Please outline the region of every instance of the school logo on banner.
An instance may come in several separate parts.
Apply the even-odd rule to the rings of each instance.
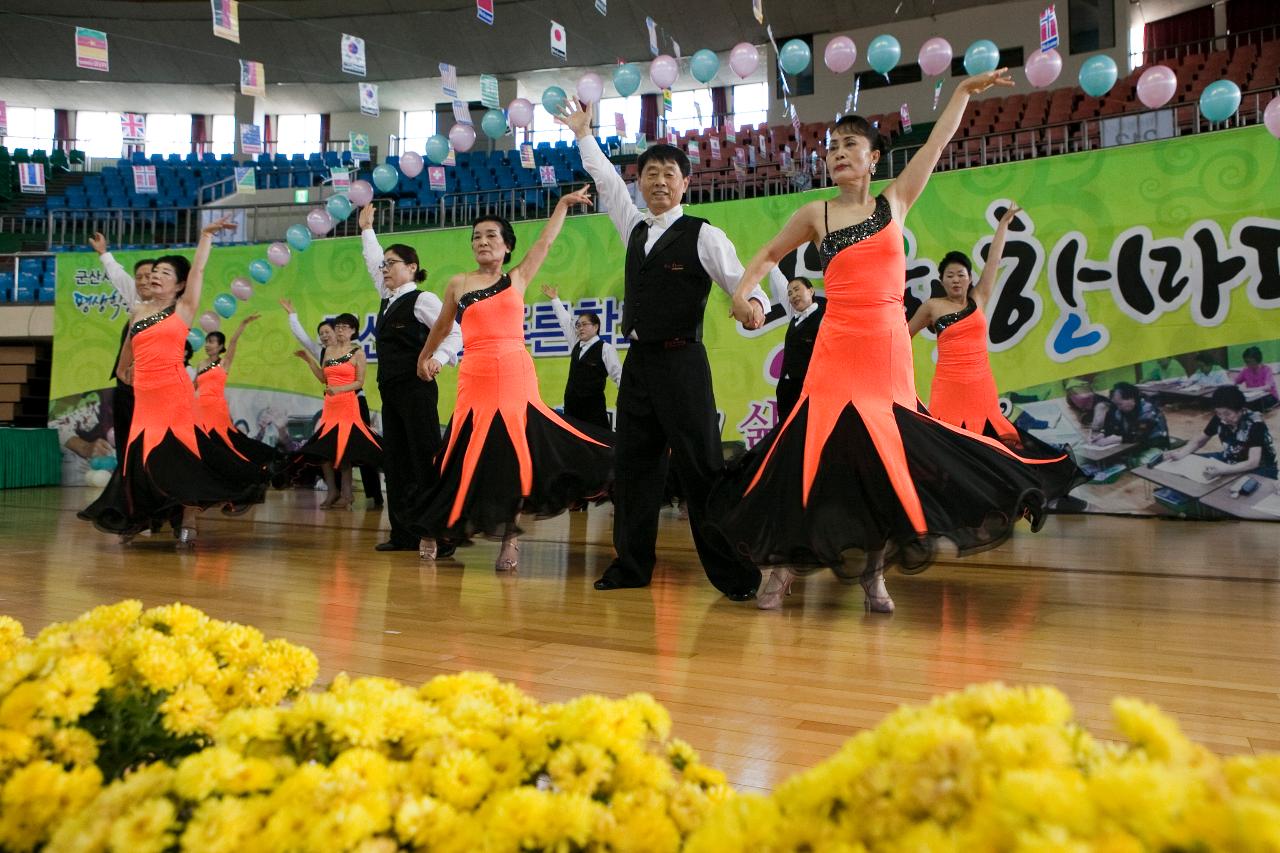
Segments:
[[[261,133],[261,128],[255,124],[240,124],[240,136],[242,153],[248,153],[255,154],[262,153],[263,149]]]
[[[240,44],[238,12],[238,0],[211,0],[213,27],[213,34],[218,37]]]
[[[242,95],[265,97],[265,76],[263,64],[259,62],[240,60],[240,90]]]
[[[550,47],[553,55],[562,60],[567,59],[567,38],[564,26],[552,20],[550,31]]]
[[[370,143],[368,133],[351,132],[349,135],[349,142],[353,160],[357,162],[366,162],[370,160]]]
[[[494,0],[476,0],[477,18],[482,22],[488,25],[493,25],[494,21]]]
[[[341,62],[342,72],[362,76],[366,76],[366,57],[365,44],[362,38],[343,33],[341,40]]]
[[[134,186],[135,192],[140,193],[157,194],[158,190],[156,168],[153,164],[144,166],[133,166]]]
[[[45,180],[43,164],[37,163],[24,163],[19,165],[20,191],[24,193],[32,193],[45,194]]]
[[[75,34],[75,44],[76,66],[80,68],[105,72],[109,71],[108,38],[106,32],[83,27],[76,27]]]
[[[122,137],[123,142],[139,142],[145,139],[146,118],[144,114],[132,113],[122,113],[120,118]]]
[[[441,85],[443,93],[452,100],[458,98],[458,87],[456,67],[448,63],[439,63],[438,67],[441,75]]]
[[[253,167],[235,167],[235,178],[236,192],[242,194],[256,194],[256,169]]]
[[[359,89],[360,111],[363,115],[376,117],[380,115],[378,89],[378,85],[371,83],[362,83],[358,85]]]

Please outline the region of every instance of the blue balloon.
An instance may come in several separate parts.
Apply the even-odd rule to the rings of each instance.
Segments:
[[[508,134],[508,126],[506,117],[502,111],[498,109],[490,109],[484,115],[481,121],[481,127],[485,134],[491,138],[498,139]]]
[[[567,94],[561,87],[555,86],[549,86],[543,93],[541,99],[541,103],[548,112],[553,115],[558,115],[560,111],[567,99]]]
[[[313,238],[309,228],[303,224],[294,224],[289,227],[286,232],[286,240],[290,247],[299,252],[304,251],[311,245]]]
[[[395,189],[399,181],[399,172],[393,167],[387,164],[381,164],[374,168],[372,175],[373,182],[378,189],[383,192],[390,192]]]
[[[191,328],[188,333],[187,340],[191,346],[193,351],[199,350],[203,346],[205,338],[205,334],[201,328]]]
[[[1221,79],[1210,84],[1203,90],[1199,102],[1200,111],[1204,118],[1211,122],[1220,122],[1228,119],[1237,112],[1241,101],[1241,92],[1237,84],[1229,80]]]
[[[641,72],[634,64],[626,63],[615,67],[613,71],[613,81],[619,96],[628,97],[637,91],[642,81]]]
[[[446,136],[435,134],[428,138],[424,147],[424,152],[430,161],[438,165],[443,163],[447,159],[450,148],[450,144]]]
[[[693,77],[702,83],[709,83],[716,75],[719,69],[720,62],[716,52],[703,48],[694,53],[690,61],[690,70]],[[798,43],[804,48],[803,42]]]
[[[229,294],[224,293],[215,297],[213,301],[213,307],[216,312],[225,319],[233,316],[236,310],[236,301],[234,297]]]
[[[870,43],[867,50],[867,59],[872,68],[879,73],[886,74],[897,64],[901,56],[901,46],[895,37],[886,34],[875,37]]]
[[[992,41],[985,39],[980,39],[971,44],[967,49],[964,56],[964,67],[968,75],[975,75],[992,71],[998,67],[1000,51],[997,45]]]
[[[1088,58],[1082,66],[1079,75],[1079,82],[1083,90],[1092,97],[1100,97],[1108,92],[1115,84],[1118,74],[1116,63],[1110,56],[1099,54]]]
[[[271,266],[266,260],[260,259],[252,261],[249,265],[250,276],[260,284],[264,284],[270,280],[273,271]]]
[[[93,456],[89,461],[89,465],[92,470],[97,470],[114,471],[117,466],[117,458],[113,455]]]
[[[809,67],[811,60],[811,50],[806,43],[798,39],[790,39],[779,50],[779,63],[785,72],[792,74],[800,74]]]
[[[346,220],[352,212],[353,208],[352,204],[346,194],[339,193],[329,198],[326,204],[326,209],[336,222],[341,222]]]

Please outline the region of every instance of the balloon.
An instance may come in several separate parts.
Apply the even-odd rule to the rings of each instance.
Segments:
[[[423,171],[424,165],[422,157],[417,152],[410,151],[401,155],[399,162],[399,170],[406,177],[411,179],[416,177]]]
[[[1280,97],[1276,97],[1270,101],[1264,111],[1264,123],[1269,132],[1280,140]]]
[[[188,333],[187,340],[194,351],[202,347],[206,336],[204,331],[200,328],[191,328]],[[201,324],[203,324],[203,315],[200,319]],[[217,321],[215,316],[214,321],[216,326]]]
[[[287,265],[291,259],[291,252],[287,244],[280,242],[274,242],[268,248],[268,259],[271,264],[278,267],[283,267]]]
[[[356,207],[362,207],[370,202],[374,196],[373,187],[366,181],[362,179],[358,179],[351,182],[347,194],[349,201]]]
[[[261,284],[267,283],[270,279],[272,275],[272,267],[268,262],[261,259],[253,260],[249,265],[250,276],[257,282]],[[210,331],[207,327],[205,331]]]
[[[731,68],[739,77],[744,79],[754,73],[758,65],[759,55],[757,48],[752,44],[745,42],[740,42],[731,49],[729,64]]]
[[[613,71],[613,82],[619,96],[628,97],[637,91],[641,83],[641,72],[634,64],[627,63],[616,66]]]
[[[603,79],[597,74],[593,72],[587,72],[578,81],[575,89],[578,100],[584,103],[595,103],[599,101],[603,93],[604,85]]]
[[[811,51],[808,45],[799,39],[790,39],[779,50],[779,64],[786,73],[799,74],[803,72],[809,67],[811,60]]]
[[[1228,119],[1235,114],[1241,102],[1241,92],[1238,85],[1230,80],[1222,79],[1213,82],[1206,86],[1201,95],[1199,103],[1200,111],[1204,118],[1211,122],[1220,122]]]
[[[292,249],[301,252],[306,250],[311,245],[312,239],[312,235],[307,226],[302,224],[294,224],[289,227],[286,232],[286,241]]]
[[[1172,70],[1164,66],[1156,65],[1145,70],[1140,77],[1136,85],[1136,93],[1139,100],[1147,107],[1153,109],[1161,107],[1172,98],[1176,90],[1176,76]]]
[[[938,37],[933,37],[923,42],[918,55],[918,62],[924,74],[931,76],[938,76],[950,68],[953,52],[950,44],[945,39]]]
[[[975,75],[995,70],[999,65],[999,47],[993,42],[986,39],[981,39],[972,43],[967,49],[964,55],[964,67],[968,75]]]
[[[341,193],[330,197],[326,204],[326,209],[332,218],[337,222],[345,221],[352,211],[353,207],[347,195]]]
[[[842,74],[848,71],[856,63],[857,51],[855,43],[848,36],[837,36],[828,43],[824,51],[824,63],[829,70],[837,74]]]
[[[518,97],[509,103],[507,113],[511,126],[517,128],[524,128],[529,126],[533,119],[533,106],[530,101],[522,97]]]
[[[544,90],[541,98],[541,102],[545,110],[552,115],[558,115],[561,109],[567,100],[567,94],[561,87],[555,86],[551,86]]]
[[[690,70],[693,77],[701,83],[709,83],[718,73],[720,62],[716,52],[703,48],[694,53],[690,61]]]
[[[473,125],[461,123],[456,123],[450,129],[448,135],[450,143],[456,152],[467,152],[473,147],[476,140],[476,132]],[[376,181],[376,169],[375,171],[375,183]],[[380,190],[383,185],[379,184]]]
[[[1117,67],[1115,61],[1110,57],[1104,54],[1097,54],[1086,59],[1079,72],[1079,82],[1083,90],[1092,97],[1100,97],[1106,94],[1114,85],[1117,79]]]
[[[1049,86],[1058,78],[1062,68],[1062,59],[1056,50],[1051,49],[1047,52],[1039,50],[1034,51],[1026,61],[1024,68],[1027,79],[1034,87],[1041,88]]]
[[[224,318],[229,318],[234,315],[237,307],[237,302],[231,295],[224,293],[216,296],[213,301],[213,306],[215,311]]]
[[[448,138],[439,134],[435,134],[427,139],[425,146],[425,154],[432,163],[441,164],[449,157],[450,145]]]
[[[481,121],[481,127],[487,136],[493,139],[498,139],[508,134],[507,118],[500,109],[489,109],[484,115]],[[403,171],[405,163],[402,157],[401,165]],[[405,169],[405,175],[410,174]]]
[[[109,472],[114,470],[117,466],[117,458],[113,455],[103,455],[92,457],[89,461],[90,470],[96,471]]]
[[[886,34],[875,37],[868,46],[867,53],[867,60],[873,69],[882,74],[886,74],[896,66],[901,56],[901,48],[897,38]]]
[[[252,296],[253,292],[252,284],[245,277],[237,277],[231,282],[230,289],[234,296],[242,301],[246,301]],[[308,238],[310,236],[308,231]]]
[[[309,230],[317,237],[322,236],[330,231],[335,226],[335,221],[332,215],[325,208],[317,207],[309,211],[306,219]]]
[[[662,89],[669,89],[678,77],[679,69],[677,61],[669,55],[663,54],[654,58],[650,65],[650,78],[655,85]]]
[[[201,336],[201,344],[203,344],[203,339],[205,334],[218,330],[220,323],[220,319],[218,315],[211,311],[207,311],[202,314],[199,319],[199,324],[204,333]],[[254,263],[261,263],[259,260]]]

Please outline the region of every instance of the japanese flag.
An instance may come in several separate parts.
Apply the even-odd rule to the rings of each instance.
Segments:
[[[567,59],[567,38],[564,26],[552,20],[550,31],[550,44],[551,52],[558,58],[563,59]]]

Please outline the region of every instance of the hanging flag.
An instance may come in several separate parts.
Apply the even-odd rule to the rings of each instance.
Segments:
[[[797,140],[799,140],[801,133],[801,124],[794,103],[789,105],[789,112],[793,129],[794,129]]]
[[[445,158],[442,162],[442,165],[449,166],[456,166],[456,152],[453,146],[450,144],[448,152]]]
[[[673,37],[672,41],[673,49],[674,56],[677,61],[682,58],[681,49],[679,43]]]
[[[704,125],[703,113],[700,104],[695,101],[694,107],[695,111],[695,115],[700,128]]]
[[[649,46],[650,53],[655,57],[659,55],[659,51],[656,24],[654,20],[650,17],[646,17],[645,22],[648,34]]]
[[[360,76],[366,76],[367,69],[365,43],[362,38],[343,33],[341,39],[341,64],[342,72]]]
[[[664,115],[672,111],[672,93],[670,89],[662,89],[662,106]]]
[[[146,118],[144,114],[132,113],[121,113],[120,118],[122,138],[123,142],[139,142],[145,140],[145,134]]]
[[[934,111],[937,111],[943,84],[940,78],[935,85],[933,95],[933,102],[932,107]]]
[[[351,152],[353,161],[358,162],[367,162],[371,159],[369,137],[368,133],[349,132],[349,145]]]
[[[789,146],[784,146],[781,156],[781,169],[784,171],[791,171],[793,167],[793,161],[791,151]]]
[[[624,114],[620,112],[615,112],[615,132],[620,138],[626,136],[626,124]]]
[[[45,180],[43,164],[37,163],[23,163],[18,165],[20,181],[20,191],[24,193],[32,193],[45,194]]]
[[[854,87],[852,98],[852,108],[853,112],[857,113],[860,88],[860,77],[855,74]]]
[[[567,59],[567,39],[565,30],[563,25],[551,20],[550,35],[550,46],[552,54],[558,58],[563,60]]]
[[[330,180],[331,186],[335,189],[349,189],[351,182],[351,170],[344,168],[330,168]]]
[[[107,72],[109,68],[108,38],[106,32],[83,27],[76,27],[75,33],[76,63],[77,68]]]
[[[213,33],[216,37],[225,39],[240,44],[238,12],[238,0],[211,0],[213,28]]]
[[[358,83],[359,94],[360,112],[364,115],[375,117],[380,116],[378,88],[378,84],[368,83]]]
[[[1045,52],[1058,46],[1059,42],[1058,24],[1054,5],[1049,5],[1039,18],[1040,29],[1040,49]]]
[[[256,194],[256,168],[251,167],[235,167],[234,171],[235,189],[238,194]]]
[[[474,124],[470,111],[468,103],[459,99],[455,99],[452,103],[454,117],[456,122],[461,124],[472,125]]]
[[[158,193],[156,169],[154,165],[137,166],[133,166],[134,188],[135,192],[141,194],[154,194]]]
[[[542,186],[547,187],[553,187],[557,185],[557,180],[554,166],[548,165],[540,166],[539,173]]]
[[[907,134],[911,133],[912,125],[907,103],[903,103],[900,107],[899,111],[903,133]]]
[[[7,106],[5,101],[0,100],[0,136],[3,136],[7,135]]]
[[[488,25],[493,25],[494,21],[494,0],[476,0],[477,18],[482,22]]]
[[[767,154],[767,146],[768,144],[766,138],[762,135],[758,137],[758,146],[760,154],[763,155]]]
[[[595,9],[603,16],[607,16],[607,0],[595,0]]]
[[[241,153],[255,154],[262,153],[263,149],[260,126],[253,124],[240,124]]]
[[[695,139],[691,139],[688,144],[687,149],[687,155],[691,164],[698,164],[701,162],[700,153],[700,147],[699,142]]]
[[[534,155],[534,146],[527,142],[520,145],[520,159],[522,168],[531,169],[537,168]]]
[[[240,90],[242,95],[250,95],[265,97],[265,74],[263,66],[260,62],[240,60]]]
[[[735,159],[733,164],[734,168],[735,178],[739,180],[744,180],[746,177],[746,163],[740,160]]]
[[[718,136],[711,136],[709,140],[709,144],[711,159],[716,160],[720,159],[721,155],[721,144]]]
[[[736,144],[736,133],[731,126],[726,125],[725,134],[725,143]]]
[[[486,108],[493,109],[501,109],[501,104],[499,98],[499,86],[498,79],[493,75],[481,74],[480,79],[481,102]]]
[[[447,186],[446,181],[446,169],[442,166],[430,166],[427,168],[428,176],[429,189],[433,191],[445,191]]]
[[[757,21],[758,24],[763,25],[764,21],[763,9],[762,4],[762,0],[752,0],[752,5],[753,15]]]
[[[458,96],[457,88],[458,84],[456,67],[447,63],[439,63],[438,67],[441,75],[441,84],[444,95],[451,99],[456,99]]]

